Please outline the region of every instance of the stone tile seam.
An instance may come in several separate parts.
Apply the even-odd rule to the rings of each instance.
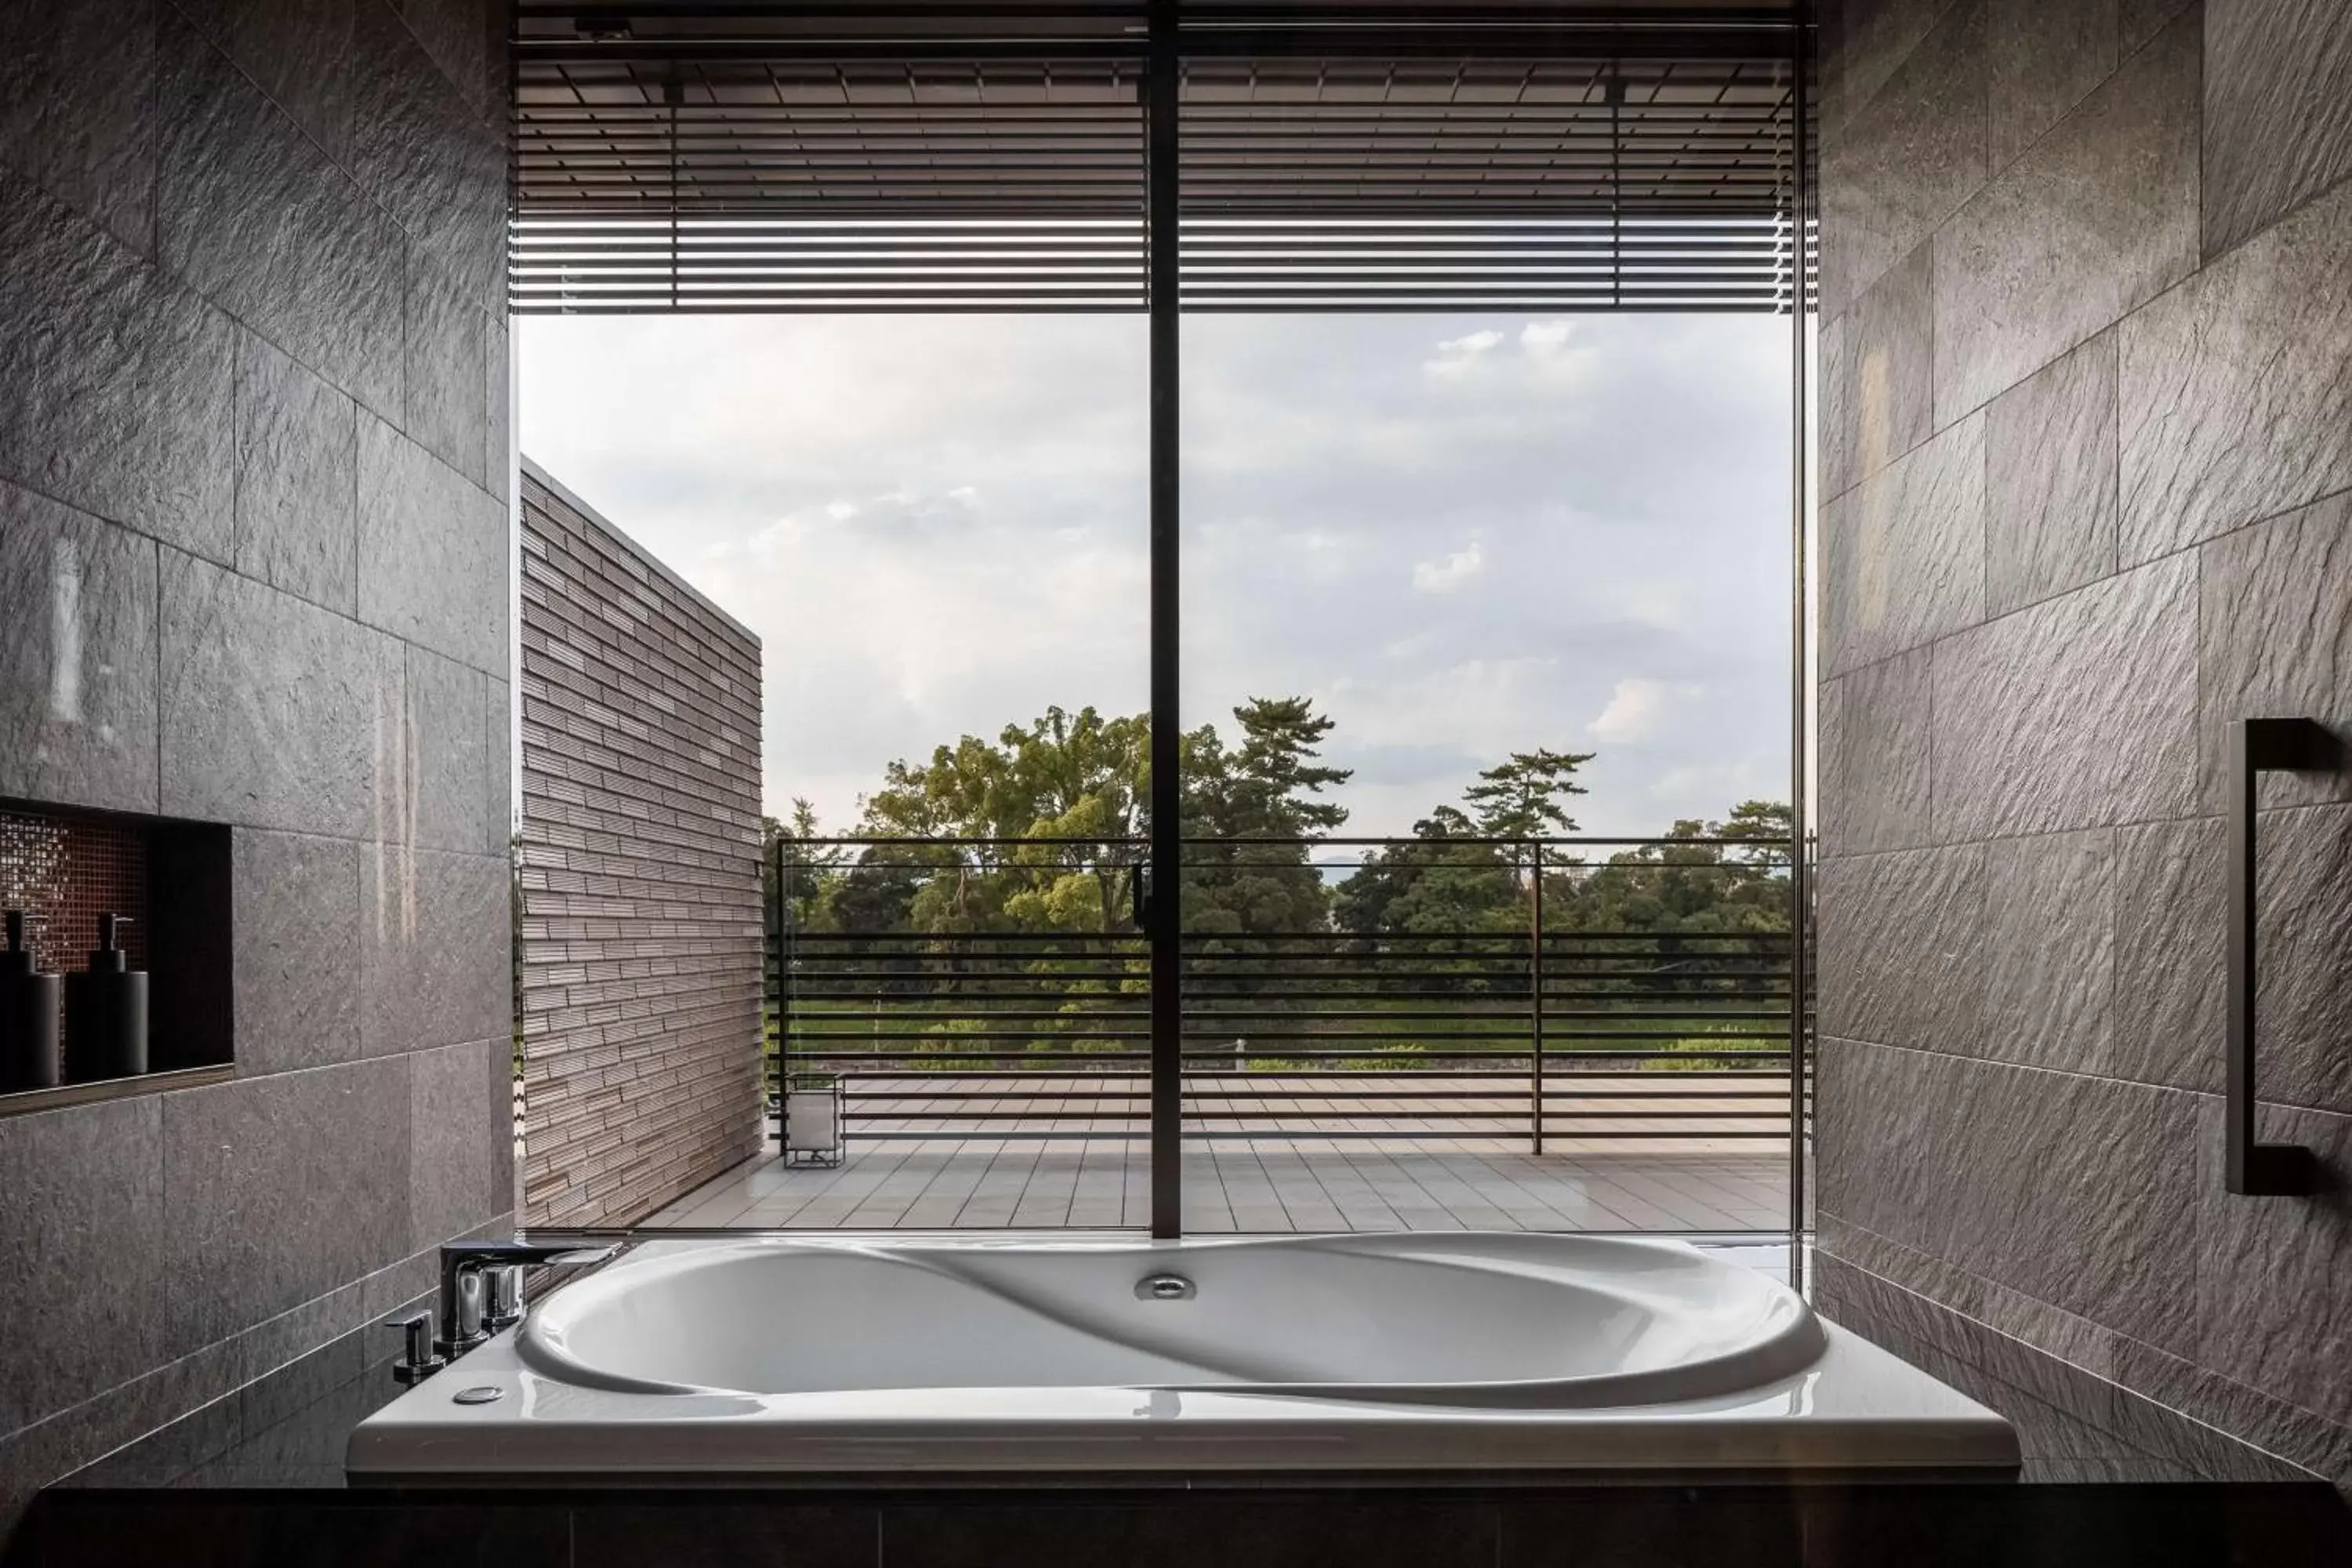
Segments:
[[[210,1342],[160,1365],[5,1432],[0,1432],[0,1440],[12,1441],[54,1423],[62,1423],[91,1412],[93,1408],[150,1381],[158,1379],[223,1351],[248,1330]],[[141,1440],[146,1434],[142,1432],[89,1457],[82,1464],[94,1463]],[[235,1394],[243,1384],[236,1384],[205,1401],[197,1408],[202,1409]]]
[[[2330,1428],[2343,1429],[2343,1424],[2326,1415],[2183,1359],[2158,1347],[1916,1247],[1840,1215],[1838,1224],[1888,1247],[1914,1254],[1975,1284],[2034,1304],[2063,1318],[2086,1324],[2113,1342],[2191,1366],[2199,1374],[2242,1392],[2249,1400],[2283,1408]],[[1832,1251],[1828,1255],[1843,1267],[1861,1272],[1885,1287],[1941,1311],[1956,1313],[1979,1328],[2039,1355],[2052,1358],[2133,1398],[2156,1406],[2210,1433],[2252,1449],[2289,1467],[2308,1473],[2306,1467],[2247,1437],[2218,1426],[2117,1379],[2095,1371],[2053,1350],[2018,1336],[1981,1318],[1939,1301]]]
[[[163,689],[161,641],[163,550],[204,563],[241,581],[374,634],[397,641],[404,648],[415,647],[475,673],[492,674],[492,679],[504,679],[462,658],[451,656],[390,627],[383,626],[334,605],[324,604],[226,563],[172,542],[133,524],[62,499],[37,485],[2,476],[0,483],[37,498],[80,519],[113,529],[156,548],[158,604],[156,618],[158,636],[157,658],[159,696]],[[159,754],[158,773],[160,789],[161,763]]]
[[[360,184],[341,158],[319,141],[299,119],[257,80],[216,39],[214,29],[179,0],[164,0],[207,48],[219,58],[365,201],[386,218],[413,244],[421,239]],[[482,111],[474,95],[446,72],[433,53],[409,25],[405,14],[390,0],[373,0],[406,36],[438,79],[452,90],[492,142],[503,144],[503,121],[499,114]],[[371,0],[355,0],[358,5],[369,4]]]
[[[1845,851],[1817,856],[1816,867],[1876,861],[1896,857],[1922,855],[2080,837],[2090,834],[2116,834],[2139,828],[2221,822],[2221,813],[2201,812],[2173,817],[2137,819],[2116,823],[2097,822],[2071,826],[1870,849]],[[2266,818],[2289,813],[2347,809],[2352,801],[2302,801],[2289,805],[2262,808]]]
[[[2281,210],[2267,223],[2228,246],[2208,254],[2201,249],[2201,212],[2200,213],[2200,265],[2192,278],[2217,262],[2232,256],[2246,246],[2263,237],[2280,224],[2291,220],[2307,208],[2352,184],[2352,173],[2347,173],[2309,193]],[[2200,207],[2201,204],[2203,139],[2200,138]]]
[[[2180,1096],[2192,1100],[2221,1105],[2226,1098],[2220,1093],[2168,1083],[2071,1069],[1985,1056],[1978,1053],[1939,1049],[1874,1039],[1853,1034],[1823,1035],[1823,1043],[1844,1042],[1945,1061],[1964,1061],[1992,1068]],[[2352,1123],[2352,1111],[2263,1097],[2257,1102],[2273,1110]]]
[[[1989,73],[1975,94],[1977,113],[1981,121],[1984,154],[1975,184],[1948,209],[1931,220],[1921,244],[1932,244],[1949,224],[1987,189],[1994,177],[1990,170],[1990,96]],[[1843,316],[1899,266],[1903,258],[1898,258],[1866,277],[1858,279],[1840,306],[1839,315]],[[1846,130],[1878,104],[1876,94],[1869,105],[1845,117]],[[1948,4],[1923,36],[1921,44],[1942,25],[1954,7]],[[1919,45],[1891,74],[1881,93],[1912,63]],[[1982,5],[1986,0],[1962,0],[1963,4]]]
[[[2082,111],[2088,102],[2132,62],[2153,47],[2171,26],[2179,25],[2186,8],[2168,19],[2131,48],[2123,47],[2123,17],[2118,14],[2116,40],[2117,54],[2116,65],[2051,124],[2020,149],[2017,154],[1990,172],[1987,184],[2014,166]],[[2200,124],[2200,188],[2202,192],[2202,140]],[[2200,40],[2199,54],[2201,84],[2204,50]]]
[[[2185,7],[2182,13],[2173,17],[2141,41],[2137,47],[2127,51],[2122,49],[2119,17],[2117,43],[2118,53],[2116,66],[2054,121],[2029,142],[2006,163],[1996,166],[1991,162],[1990,132],[1987,138],[1987,171],[1983,178],[1952,212],[1937,220],[1921,244],[1930,246],[1962,212],[1998,180],[2084,111],[2093,100],[2103,90],[2134,60],[2152,47],[2171,27],[2183,25],[2180,17],[2188,13]],[[1889,73],[1877,90],[1864,103],[1842,111],[1841,117],[1844,127],[1848,129],[1879,101],[1882,97],[1894,87],[1895,79],[1911,62],[1927,36],[1939,26],[1955,5],[1962,3],[1976,4],[1981,0],[1948,0],[1923,33],[1921,39]],[[1841,319],[1854,310],[1867,294],[1906,259],[1907,256],[1891,264],[1853,291],[1835,319]],[[2187,276],[2193,279],[2206,266],[2234,250],[2241,245],[2266,232],[2269,225],[2224,249],[2208,254],[2203,251],[2200,222],[2200,265]],[[2201,121],[2202,102],[2200,90],[2200,124],[2198,143],[2198,163],[2200,216],[2204,186],[2203,152],[2204,148]],[[1935,435],[1974,412],[1973,408],[1962,411],[1948,423],[1938,423],[1936,416],[1941,411],[1931,405],[1930,423]],[[2276,223],[2336,186],[2333,184],[2322,191],[2315,192],[2280,214],[2272,222]],[[1990,114],[1990,64],[1988,60],[1985,98],[1988,118]],[[2204,68],[2204,50],[2201,41],[2198,53],[2200,82],[2200,89]],[[2145,301],[2126,313],[2126,317],[2143,308],[2149,301]],[[2071,344],[2056,357],[2063,357],[2063,353],[2071,353],[2078,344]],[[2036,372],[2047,366],[2036,366]],[[2162,297],[2160,293],[2151,299]],[[2343,179],[2335,184],[2344,184]]]
[[[242,1073],[226,1084],[206,1086],[214,1090],[233,1093],[238,1084],[299,1077],[305,1074],[353,1068],[385,1060],[400,1060],[398,1075],[403,1081],[395,1098],[404,1121],[408,1121],[407,1114],[414,1092],[414,1071],[405,1059],[406,1053],[388,1053],[382,1057],[359,1057],[349,1061],[288,1069],[282,1072],[247,1075]],[[156,1106],[158,1133],[155,1141],[159,1194],[167,1227],[172,1224],[172,1195],[175,1189],[171,1166],[171,1139],[162,1131],[164,1119],[173,1114],[173,1095],[158,1096]],[[241,1340],[244,1336],[285,1314],[279,1312],[271,1314],[220,1338],[206,1342],[160,1369],[126,1381],[106,1392],[111,1394],[192,1358]],[[315,1297],[285,1310],[299,1310],[323,1297]],[[362,1279],[372,1278],[384,1270],[375,1269],[361,1276]],[[386,1268],[397,1267],[407,1259],[404,1258],[393,1260]],[[202,1094],[204,1089],[184,1091],[193,1094]],[[106,1397],[102,1394],[92,1398]],[[356,1281],[345,1281],[346,1286]]]
[[[2200,265],[2172,283],[2080,339],[2064,345],[2049,358],[2022,374],[2018,380],[1991,392],[1983,402],[1955,416],[1950,424],[1958,423],[2030,380],[2102,333],[2116,331],[2175,293],[2200,281],[2212,268],[2228,260],[2249,245],[2268,237],[2272,231],[2319,200],[2352,184],[2352,175],[2346,175],[2280,214],[2278,217],[2235,244],[2201,259]],[[2118,426],[2120,423],[2121,371],[2118,367]],[[2202,140],[2200,136],[2199,149],[2201,179]],[[1938,426],[1935,434],[1940,435],[1949,425]]]
[[[243,1342],[282,1319],[310,1309],[343,1291],[390,1273],[432,1252],[428,1247],[272,1316],[204,1344],[177,1358],[0,1435],[0,1441],[13,1440],[52,1422],[75,1416],[103,1402],[201,1358],[215,1355],[226,1347],[243,1347]],[[243,1353],[236,1355],[236,1383],[173,1420],[182,1419],[241,1394],[253,1384],[332,1344],[335,1341],[369,1326],[360,1321],[335,1331],[271,1366],[256,1371]],[[150,1434],[141,1433],[81,1460],[80,1466],[94,1464],[142,1440]],[[373,1319],[373,1312],[362,1312],[361,1319]]]
[[[164,265],[159,258],[161,248],[152,231],[161,222],[161,203],[156,204],[158,213],[150,219],[151,231],[146,249],[142,252],[131,247],[79,207],[50,192],[46,186],[36,184],[32,186],[48,199],[54,201],[89,231],[93,237],[110,247],[118,247],[128,253],[129,258],[138,268],[166,283],[203,310],[257,338],[363,411],[373,415],[429,457],[434,455],[402,423],[380,414],[367,400],[331,374],[310,363],[305,356],[284,344],[275,335],[230,309],[189,279]],[[142,537],[153,537],[127,521],[106,513],[91,511],[86,507],[64,500],[32,484],[20,482],[12,477],[8,481],[79,512],[141,533]],[[235,493],[235,376],[232,373],[231,411],[232,539],[231,555],[235,554],[234,514]],[[450,471],[474,489],[504,503],[504,499],[454,467]],[[203,43],[243,75],[243,71],[205,37]],[[405,310],[402,311],[401,331],[404,359],[408,344]],[[291,118],[281,106],[263,93],[274,111],[290,121]],[[330,163],[349,182],[351,177],[341,165],[330,158]],[[483,314],[494,326],[502,325],[499,317],[483,310]],[[190,23],[201,36],[205,31],[199,24]],[[215,563],[234,570],[233,562]],[[413,244],[415,240],[403,229],[404,237]],[[167,0],[177,9],[177,0]],[[212,559],[193,551],[201,559]],[[303,132],[304,140],[310,141],[307,132]],[[252,85],[251,79],[246,76],[248,85]],[[310,142],[315,150],[318,143]]]
[[[2177,550],[2167,556],[2137,564],[2105,577],[2086,582],[2032,604],[2018,606],[1891,651],[1873,660],[1824,672],[1822,683],[1906,657],[1927,653],[1932,660],[1934,653],[1945,645],[2036,609],[2105,586],[2135,572],[2141,571],[2185,552]]]
[[[1946,644],[2006,620],[2109,584],[2126,575],[2200,552],[2252,531],[2352,495],[2352,485],[2254,517],[2219,532],[2124,566],[2112,573],[1923,641],[1892,650],[1870,660],[1823,669],[1819,687],[1925,652],[1930,656]],[[2200,699],[2201,711],[2203,660],[2200,638],[2198,663],[2200,680]],[[2180,820],[2174,818],[2148,818],[2152,821]],[[2120,823],[2092,826],[2126,826]]]
[[[155,594],[153,629],[155,669],[154,705],[155,803],[159,814],[165,797],[163,758],[163,712],[165,668],[163,647],[165,617],[163,605],[163,546],[160,539],[151,539],[149,542],[154,557]],[[231,877],[233,885],[235,865],[232,859]]]
[[[1895,80],[1916,56],[1927,38],[1961,0],[1943,0],[1920,30],[1920,37],[1887,68],[1877,88],[1858,103],[1837,105],[1841,131],[1872,109],[1893,87]],[[1829,40],[1824,40],[1823,53],[1832,53]],[[1827,139],[1827,127],[1823,126],[1823,140]]]

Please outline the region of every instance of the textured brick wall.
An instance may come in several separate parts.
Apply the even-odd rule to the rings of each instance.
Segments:
[[[2352,941],[2352,771],[2265,783],[2262,1131],[2317,1151],[2330,1188],[2314,1198],[2232,1197],[2221,1179],[2225,722],[2249,714],[2309,714],[2352,737],[2352,16],[2341,0],[1849,0],[1828,17],[1823,126],[1819,1211],[1827,1267],[1865,1270],[2230,1432],[2352,1483],[2352,1052],[2346,1004]]]
[[[761,665],[758,639],[677,580],[643,549],[528,462],[522,477],[521,712],[523,935],[520,987],[526,1058],[523,1209],[530,1224],[629,1223],[759,1150],[759,1034],[762,954],[759,881]]]

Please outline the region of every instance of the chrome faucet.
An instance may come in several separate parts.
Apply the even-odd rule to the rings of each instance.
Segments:
[[[443,1362],[452,1361],[521,1319],[525,1310],[521,1275],[525,1267],[583,1268],[607,1261],[620,1251],[618,1243],[592,1247],[518,1241],[484,1240],[446,1243],[440,1249],[438,1336],[432,1348]]]

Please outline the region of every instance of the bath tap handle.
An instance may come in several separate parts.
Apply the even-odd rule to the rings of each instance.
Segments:
[[[402,1384],[412,1385],[433,1374],[446,1364],[445,1360],[434,1351],[434,1316],[428,1308],[404,1317],[391,1319],[379,1326],[404,1331],[405,1356],[393,1365],[393,1376]]]
[[[484,1307],[484,1324],[487,1331],[494,1334],[520,1321],[523,1316],[522,1266],[509,1264],[491,1268],[487,1272],[488,1293]]]

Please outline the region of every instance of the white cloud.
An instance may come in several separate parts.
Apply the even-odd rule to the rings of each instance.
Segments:
[[[1424,361],[1423,367],[1429,374],[1444,379],[1457,379],[1466,374],[1480,358],[1504,342],[1504,335],[1499,330],[1483,329],[1458,337],[1438,342],[1434,357]]]
[[[1556,353],[1567,344],[1572,333],[1572,323],[1563,318],[1539,321],[1530,321],[1522,328],[1519,337],[1520,345],[1528,354],[1541,356]]]
[[[1475,538],[1465,549],[1449,553],[1440,561],[1416,563],[1412,569],[1412,584],[1416,591],[1424,594],[1443,594],[1451,592],[1481,574],[1484,564],[1483,548]]]
[[[1616,682],[1606,706],[1585,728],[1598,742],[1623,745],[1638,744],[1654,738],[1675,707],[1703,697],[1706,688],[1696,683],[1669,683],[1643,678],[1628,678]]]

